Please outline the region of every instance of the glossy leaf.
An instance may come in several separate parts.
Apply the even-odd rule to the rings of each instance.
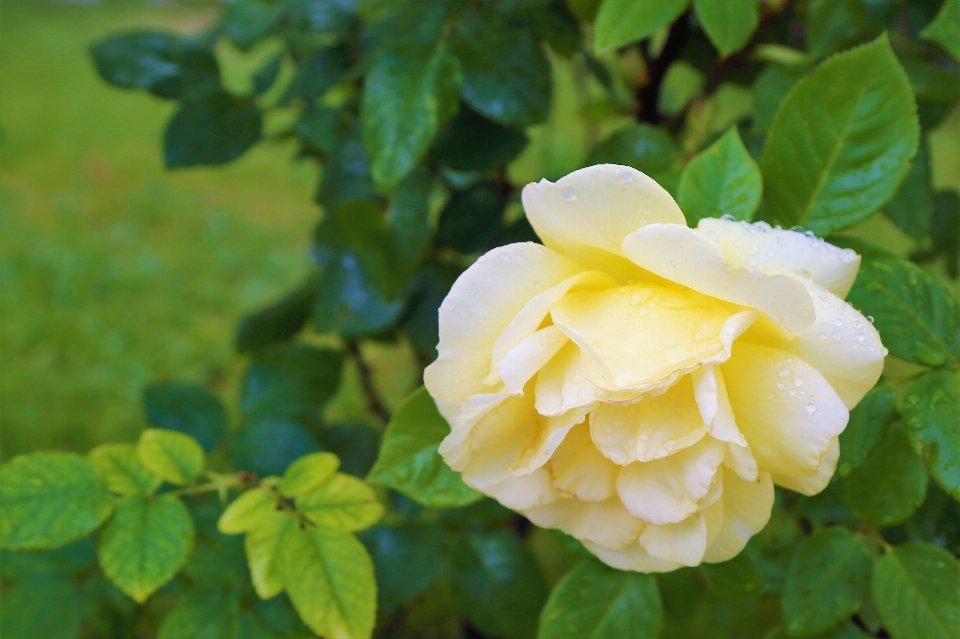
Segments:
[[[477,252],[484,248],[493,238],[500,228],[506,199],[498,184],[491,180],[483,180],[462,191],[455,191],[443,211],[439,220],[435,242],[440,246],[447,246],[466,254]]]
[[[886,426],[896,409],[896,393],[892,388],[878,386],[869,392],[850,413],[849,422],[840,436],[840,456],[836,470],[840,476],[846,476],[855,468],[864,462],[886,431]]]
[[[164,160],[167,168],[186,168],[195,166],[224,164],[239,157],[260,140],[262,120],[260,112],[251,99],[235,97],[223,91],[217,91],[182,103],[168,124],[164,139]]]
[[[924,459],[932,476],[947,492],[960,502],[960,372],[936,369],[925,374],[909,388],[903,408],[906,431],[915,451]]]
[[[927,144],[921,144],[910,170],[894,197],[884,207],[884,213],[902,230],[915,239],[921,240],[929,235],[934,206],[934,202],[931,183]]]
[[[956,636],[956,630],[960,624],[960,590],[956,587],[960,579],[960,562],[946,550],[926,543],[912,543],[890,549],[876,562],[871,589],[872,598],[888,631],[898,639],[950,639]]]
[[[129,444],[104,444],[90,451],[89,458],[109,491],[119,494],[128,495],[149,494],[155,491],[163,481],[161,477],[151,472],[141,465],[134,446]]]
[[[449,468],[440,456],[438,449],[440,443],[450,431],[449,426],[437,410],[433,400],[425,388],[421,387],[409,396],[397,409],[384,434],[379,457],[368,477],[369,482],[393,488],[421,504],[436,507],[451,507],[469,504],[481,499],[482,495],[464,484],[459,474]]]
[[[464,103],[460,107],[458,114],[438,138],[433,148],[433,153],[437,161],[446,166],[459,171],[479,171],[488,170],[507,163],[518,155],[526,145],[527,137],[522,130],[506,126],[481,115]]]
[[[255,355],[245,376],[240,406],[249,419],[288,417],[320,408],[333,396],[339,386],[342,363],[342,353],[331,349],[300,345],[266,348]]]
[[[324,426],[318,435],[323,449],[332,452],[339,457],[341,464],[340,472],[362,478],[366,477],[376,460],[378,454],[380,441],[380,430],[365,423],[357,422],[345,422]]]
[[[801,543],[790,564],[785,584],[782,601],[786,628],[791,636],[808,637],[828,630],[857,611],[868,589],[873,559],[862,536],[840,527],[819,529]]]
[[[384,614],[389,614],[420,595],[432,586],[445,567],[445,556],[438,551],[444,541],[441,531],[434,525],[414,523],[397,526],[378,526],[367,531],[360,537],[370,553],[375,567],[379,610]]]
[[[88,535],[101,525],[113,509],[112,501],[94,466],[88,460],[74,454],[54,452],[46,452],[19,456],[0,466],[0,548],[15,550],[55,548],[66,545]]]
[[[942,5],[933,22],[926,26],[920,35],[925,39],[935,42],[951,53],[956,59],[960,61],[960,0],[944,0]]]
[[[664,130],[647,124],[637,124],[624,129],[612,135],[596,147],[588,159],[588,164],[619,164],[633,167],[649,175],[656,174],[670,169],[680,158],[680,148],[674,139]]]
[[[373,565],[363,545],[351,534],[322,526],[307,529],[292,526],[286,529],[279,550],[284,585],[300,617],[317,634],[327,637],[342,637],[346,639],[365,639],[371,636],[375,620],[376,594]]]
[[[183,485],[189,484],[198,477],[204,466],[204,453],[198,442],[190,436],[172,430],[146,429],[141,435],[136,446],[136,450],[139,461],[146,469],[172,484]]]
[[[678,203],[690,226],[695,226],[700,219],[727,215],[739,220],[751,220],[761,199],[763,184],[759,168],[744,147],[736,128],[731,128],[725,135],[707,149],[693,158],[685,168],[680,182]]]
[[[104,528],[98,543],[98,556],[105,575],[119,588],[141,604],[157,589],[171,579],[184,563],[193,544],[193,523],[189,513],[181,501],[173,496],[162,496],[155,499],[141,496],[126,496],[118,503],[114,515]]]
[[[784,101],[773,122],[764,149],[762,163],[765,198],[774,216],[787,225],[800,224],[820,235],[850,226],[879,209],[895,192],[917,148],[920,133],[910,84],[892,51],[886,37],[882,36],[873,42],[831,58],[797,84]]]
[[[758,133],[764,133],[768,131],[780,105],[794,86],[810,69],[805,65],[788,66],[770,65],[760,73],[753,86],[754,105],[753,130]]]
[[[721,2],[714,2],[710,0],[693,0],[698,18],[711,41],[723,57],[741,49],[746,45],[759,23],[759,3],[755,0],[729,0]]]
[[[884,344],[894,356],[922,365],[937,366],[960,358],[960,308],[945,287],[928,273],[912,263],[894,258],[866,260],[861,266],[857,279],[847,299],[866,315],[873,317]]]
[[[167,382],[148,386],[143,393],[143,404],[147,421],[156,428],[181,432],[196,439],[208,453],[223,439],[228,427],[228,417],[222,404],[217,397],[201,386],[182,382]]]
[[[311,315],[317,296],[317,281],[312,277],[308,282],[271,306],[244,318],[239,325],[236,341],[237,351],[250,352],[281,342],[289,340],[301,330]]]
[[[862,36],[867,27],[869,16],[864,0],[811,0],[807,9],[807,48],[811,55],[820,58],[837,52],[857,42]]]
[[[595,49],[599,53],[645,38],[661,27],[674,21],[690,5],[690,0],[603,0],[596,17],[595,26]]]
[[[291,463],[300,457],[318,451],[319,447],[314,437],[300,424],[284,419],[257,419],[243,425],[231,434],[230,443],[230,459],[233,467],[263,476],[282,474]]]
[[[554,588],[541,614],[537,639],[601,639],[607,637],[616,637],[624,639],[642,639],[658,636],[662,625],[662,605],[655,578],[651,575],[614,570],[593,559],[587,559],[568,572]]]

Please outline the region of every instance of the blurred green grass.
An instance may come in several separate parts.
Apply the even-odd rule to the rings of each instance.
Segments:
[[[212,5],[123,2],[88,5],[7,1],[0,22],[0,336],[0,424],[4,457],[39,448],[85,449],[103,441],[131,439],[143,426],[139,403],[142,386],[156,379],[179,378],[210,384],[215,390],[230,391],[241,363],[231,349],[235,322],[241,315],[271,300],[302,277],[308,268],[307,245],[318,212],[311,199],[317,169],[291,160],[296,148],[279,144],[261,145],[234,164],[222,168],[167,172],[161,166],[161,132],[174,106],[137,92],[120,91],[101,82],[86,52],[91,42],[119,30],[144,27],[196,32],[216,16]]]

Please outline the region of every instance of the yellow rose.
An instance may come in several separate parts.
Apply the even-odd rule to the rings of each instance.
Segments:
[[[445,460],[471,486],[544,527],[558,528],[577,538],[601,560],[619,569],[654,572],[731,559],[770,518],[775,483],[810,496],[824,489],[835,469],[848,412],[878,380],[886,353],[872,324],[843,300],[857,275],[860,257],[802,233],[771,228],[767,225],[705,218],[692,230],[672,197],[653,180],[628,166],[600,165],[579,170],[553,183],[543,180],[522,190],[526,215],[544,244],[522,243],[500,247],[484,255],[459,278],[441,306],[439,358],[425,370],[425,384],[452,430],[439,449]]]

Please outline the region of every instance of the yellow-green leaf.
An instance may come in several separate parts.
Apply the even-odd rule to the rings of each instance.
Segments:
[[[88,456],[109,490],[115,493],[125,495],[148,494],[152,493],[162,484],[162,479],[145,468],[140,463],[134,446],[130,444],[104,444],[90,451]]]
[[[322,484],[305,494],[301,494],[296,501],[297,509],[301,511],[317,526],[327,526],[350,532],[362,530],[374,524],[383,515],[383,508],[371,487],[360,479],[338,472]]]
[[[734,126],[720,139],[693,159],[684,170],[680,181],[678,203],[689,225],[694,227],[700,219],[728,215],[739,220],[751,220],[759,204],[762,193],[762,178],[759,168],[744,147]]]
[[[691,0],[603,0],[596,17],[595,26],[595,48],[598,54],[647,37],[659,28],[672,22],[689,6]]]
[[[140,463],[146,468],[170,483],[181,485],[189,484],[201,473],[204,463],[204,453],[199,443],[190,436],[174,431],[159,429],[147,429],[141,435],[136,448]]]
[[[274,511],[261,517],[255,526],[247,532],[244,542],[252,582],[257,593],[262,599],[268,599],[283,591],[284,585],[278,553],[280,542],[288,528],[297,528],[297,523],[293,516],[286,512]]]
[[[312,490],[330,478],[337,470],[340,462],[336,455],[326,452],[320,452],[301,457],[288,467],[279,486],[280,493],[287,497],[298,497]]]
[[[273,513],[277,510],[277,499],[269,488],[261,486],[245,492],[227,506],[218,521],[217,527],[223,534],[237,534],[250,531],[257,525],[259,521]]]

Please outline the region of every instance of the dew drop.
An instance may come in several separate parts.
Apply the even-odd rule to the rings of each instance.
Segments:
[[[789,395],[791,396],[795,396],[797,391],[792,389],[789,391]]]
[[[648,214],[649,212],[649,206],[644,205],[640,207],[640,210],[641,214]]]
[[[621,178],[624,183],[628,183],[632,181],[633,176],[632,175],[629,171],[624,171],[621,177]]]
[[[852,262],[856,259],[857,255],[852,249],[847,248],[840,251],[839,255],[839,259],[844,263],[848,264]]]
[[[874,322],[874,320],[873,316],[868,316],[867,318],[868,322],[870,322],[872,325]]]
[[[862,332],[858,332],[856,336],[857,340],[861,342],[865,341],[865,334]]]
[[[889,350],[888,349],[884,347],[882,350],[883,356],[885,357],[889,354]]]
[[[613,427],[608,425],[606,425],[602,427],[602,432],[607,435],[609,435],[613,433]]]
[[[767,399],[770,400],[774,399],[775,395],[775,393],[770,393],[767,395]]]
[[[801,318],[805,318],[809,316],[809,312],[805,311],[801,311],[800,316]]]
[[[812,403],[808,403],[806,406],[806,410],[808,413],[812,413],[816,411],[816,405]]]
[[[780,382],[779,381],[776,385],[779,390],[783,390],[784,388],[784,384]]]
[[[778,235],[777,240],[777,244],[781,246],[785,246],[787,243],[787,238],[783,235]]]
[[[779,372],[778,375],[779,378],[784,378],[788,376],[792,373],[792,371],[788,369],[786,369]]]
[[[842,336],[841,332],[838,330],[834,330],[832,333],[832,338],[836,341],[840,341]]]
[[[862,328],[862,323],[859,321],[854,321],[853,323],[853,327],[856,329],[858,329]]]
[[[628,440],[627,445],[628,448],[635,448],[637,444],[637,440],[634,438],[632,438]]]
[[[576,193],[573,187],[567,187],[563,188],[561,192],[561,199],[565,201],[572,201],[576,200]]]
[[[804,380],[800,377],[796,377],[794,380],[794,385],[798,387],[802,386],[804,382]]]
[[[505,262],[510,262],[511,258],[505,253],[500,253],[499,256],[500,259]]]
[[[752,266],[756,266],[758,263],[758,261],[756,257],[750,257],[748,260],[748,265]]]
[[[819,335],[819,339],[824,340],[828,337],[827,336],[826,333],[820,333]]]
[[[734,334],[735,330],[733,326],[729,325],[723,327],[723,333],[727,335],[731,335]]]
[[[843,320],[839,317],[834,319],[834,324],[838,327],[839,327],[843,326]]]

